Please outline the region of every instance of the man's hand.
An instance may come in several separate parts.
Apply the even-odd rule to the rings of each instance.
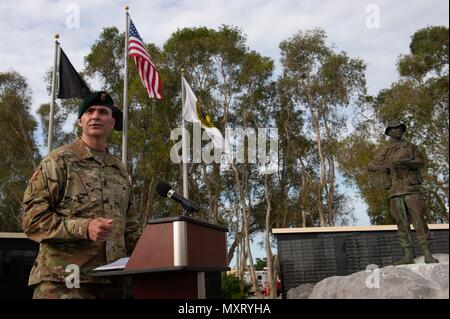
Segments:
[[[90,240],[95,241],[103,241],[107,239],[110,235],[112,231],[113,227],[113,220],[100,217],[97,218],[92,220],[91,220],[88,225],[88,236]]]

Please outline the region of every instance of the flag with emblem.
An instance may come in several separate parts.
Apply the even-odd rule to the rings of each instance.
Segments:
[[[138,32],[131,19],[130,18],[129,33],[128,44],[129,52],[129,56],[134,58],[137,70],[144,86],[145,87],[150,98],[162,99],[161,88],[161,82],[159,74],[146,49],[143,41]]]
[[[214,125],[211,120],[210,116],[206,114],[203,108],[190,87],[188,83],[184,77],[182,77],[182,82],[184,95],[183,117],[186,121],[194,123],[201,123],[201,127],[205,130],[210,137],[215,147],[219,149],[223,152],[228,154],[230,151],[228,143],[226,142],[221,133]]]

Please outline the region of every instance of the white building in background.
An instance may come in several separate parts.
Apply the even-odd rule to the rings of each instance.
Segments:
[[[264,290],[268,285],[268,277],[266,268],[263,269],[265,270],[259,270],[255,271],[258,283],[261,290]],[[250,271],[245,271],[244,274],[243,278],[246,283],[251,284],[252,284],[251,276]]]
[[[258,283],[261,291],[263,295],[269,295],[270,291],[269,288],[267,268],[265,267],[264,266],[264,270],[261,270],[255,271]],[[249,272],[248,270],[244,272],[243,277],[244,282],[252,287],[252,283],[250,271]],[[277,295],[281,295],[281,281],[277,279],[276,287],[277,291]],[[228,273],[237,273],[237,269],[233,269]],[[253,286],[250,290],[251,294],[255,292],[253,288]]]

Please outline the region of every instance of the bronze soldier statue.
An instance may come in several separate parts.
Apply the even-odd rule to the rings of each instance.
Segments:
[[[72,144],[66,145],[54,150],[44,158],[31,178],[24,194],[22,224],[24,232],[30,239],[40,243],[39,254],[32,268],[28,284],[34,287],[34,298],[123,298],[123,288],[120,282],[113,282],[109,279],[91,277],[90,273],[92,269],[131,254],[142,230],[141,219],[134,205],[130,180],[125,167],[120,159],[107,152],[107,136],[112,129],[122,130],[122,112],[114,106],[111,96],[105,92],[95,92],[86,98],[80,106],[78,116],[78,123],[82,130],[81,136]]]
[[[421,185],[422,181],[419,169],[423,167],[423,159],[417,146],[407,141],[403,140],[403,135],[406,131],[406,126],[400,122],[395,122],[388,125],[384,133],[390,137],[390,143],[386,147],[382,148],[375,158],[368,164],[368,172],[383,172],[386,183],[385,187],[389,190],[390,204],[390,211],[396,221],[401,245],[404,251],[404,257],[393,264],[396,265],[414,263],[414,245],[410,227],[410,223],[412,222],[424,255],[424,259],[426,263],[437,263],[438,261],[432,254],[429,247],[429,230],[424,215],[426,208]]]

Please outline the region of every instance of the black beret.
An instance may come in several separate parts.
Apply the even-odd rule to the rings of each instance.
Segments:
[[[78,115],[79,120],[89,107],[94,106],[104,106],[109,107],[112,111],[112,115],[115,119],[115,124],[114,129],[118,131],[122,131],[123,121],[123,114],[121,110],[114,106],[113,98],[107,93],[103,91],[95,92],[90,94],[86,97],[82,103],[79,108]]]

